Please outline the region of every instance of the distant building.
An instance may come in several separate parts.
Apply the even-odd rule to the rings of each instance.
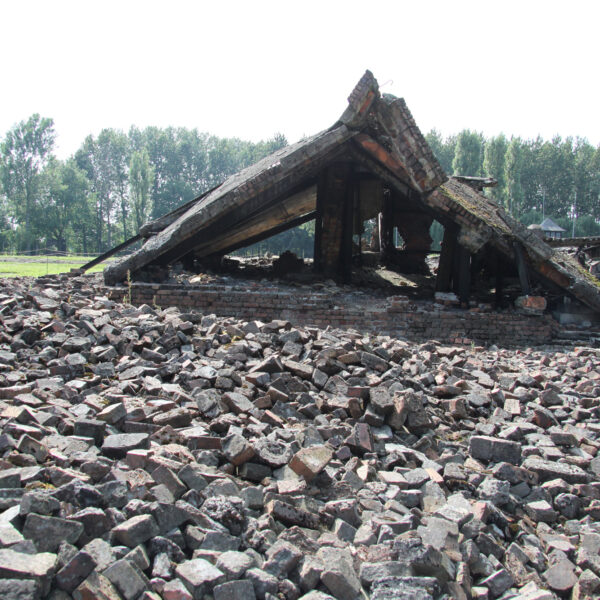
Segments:
[[[561,239],[563,233],[567,231],[561,227],[550,218],[546,218],[541,224],[533,224],[528,227],[528,229],[536,231],[542,237],[554,239]]]

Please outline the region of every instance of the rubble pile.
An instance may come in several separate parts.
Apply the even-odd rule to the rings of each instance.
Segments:
[[[0,591],[2,599],[248,600],[461,599],[582,600],[600,595],[600,434],[598,349],[553,347],[516,350],[412,342],[350,331],[297,328],[285,321],[248,322],[168,308],[123,305],[107,299],[94,277],[4,281],[0,297]]]

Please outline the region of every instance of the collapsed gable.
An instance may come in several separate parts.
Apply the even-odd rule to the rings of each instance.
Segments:
[[[600,311],[600,282],[592,276],[571,256],[563,252],[555,250],[532,231],[515,219],[500,206],[457,178],[451,178],[424,199],[427,204],[460,227],[457,241],[473,253],[478,252],[486,243],[511,261],[517,261],[521,255],[530,274],[539,279],[542,283],[549,284],[568,293],[596,311]]]
[[[423,266],[430,242],[429,227],[435,218],[445,229],[437,286],[438,291],[456,290],[463,300],[468,299],[471,258],[483,251],[495,252],[518,265],[523,291],[527,295],[529,277],[534,276],[571,294],[595,310],[600,311],[598,281],[584,274],[577,262],[550,247],[477,190],[470,178],[447,178],[415,122],[403,99],[380,93],[376,78],[367,70],[348,98],[348,106],[338,121],[329,129],[278,151],[227,179],[224,183],[173,212],[143,227],[139,235],[149,238],[140,249],[105,270],[105,282],[115,284],[154,268],[163,268],[178,260],[192,261],[225,254],[315,218],[315,269],[349,278],[355,245],[353,241],[364,220],[379,215],[380,253],[398,265]],[[391,241],[395,226],[406,242],[403,252],[398,252]]]
[[[125,281],[128,272],[132,275],[152,265],[165,266],[192,252],[198,259],[217,252],[227,253],[245,241],[249,243],[262,235],[267,236],[287,225],[293,226],[305,219],[314,218],[316,209],[315,187],[326,166],[351,160],[358,149],[363,151],[406,187],[418,193],[430,191],[447,178],[429,148],[403,100],[389,96],[380,96],[375,78],[368,70],[351,93],[348,107],[339,121],[327,130],[276,152],[227,179],[221,186],[191,202],[185,212],[176,213],[174,219],[164,218],[145,227],[144,232],[153,234],[140,250],[105,270],[105,280],[109,284]]]

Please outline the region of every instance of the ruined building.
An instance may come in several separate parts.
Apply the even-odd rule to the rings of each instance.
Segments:
[[[368,70],[357,84],[340,119],[328,129],[278,151],[242,171],[173,212],[144,226],[134,240],[145,238],[144,246],[105,270],[105,281],[112,286],[128,279],[154,282],[167,273],[169,265],[179,261],[189,267],[214,259],[308,221],[315,219],[314,270],[347,281],[351,279],[353,263],[364,247],[364,222],[377,217],[378,227],[376,247],[384,261],[405,274],[426,271],[425,259],[431,249],[430,226],[435,219],[445,228],[435,283],[436,292],[454,291],[464,304],[470,299],[472,279],[483,268],[499,293],[507,276],[518,276],[522,297],[532,295],[532,284],[556,297],[571,297],[596,312],[600,310],[599,284],[573,257],[552,248],[481,193],[484,186],[494,183],[480,178],[448,177],[441,168],[402,98],[380,93],[376,79]],[[405,242],[400,249],[393,244],[395,229]]]

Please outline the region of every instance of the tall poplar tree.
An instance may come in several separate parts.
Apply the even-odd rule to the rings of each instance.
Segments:
[[[452,166],[454,175],[471,176],[482,176],[483,151],[483,138],[482,134],[469,130],[463,130],[458,134]]]
[[[496,186],[488,189],[489,194],[498,204],[503,204],[506,196],[505,159],[508,143],[503,133],[487,140],[484,147],[484,155],[483,168],[486,176],[494,178],[498,182]]]
[[[150,164],[147,150],[144,147],[141,151],[137,151],[133,153],[130,164],[129,177],[130,194],[134,219],[134,226],[138,231],[148,218],[151,212],[151,194],[154,178],[154,170]]]
[[[443,138],[438,130],[434,129],[426,134],[425,138],[445,173],[450,174],[453,172],[452,164],[454,159],[455,151],[456,139],[455,137]]]
[[[517,217],[521,214],[523,202],[523,189],[521,184],[521,180],[523,165],[523,159],[522,144],[520,138],[512,138],[507,147],[505,155],[504,168],[505,192],[505,207],[513,216]]]
[[[43,118],[36,113],[26,121],[22,121],[9,130],[0,148],[0,173],[4,190],[15,216],[17,224],[23,227],[23,232],[21,238],[20,249],[30,251],[34,241],[33,223],[36,206],[39,202],[42,189],[42,173],[52,155],[55,138],[53,119]]]
[[[36,221],[39,234],[44,237],[48,244],[54,244],[58,251],[66,253],[68,249],[68,243],[81,221],[81,216],[85,214],[89,183],[84,172],[79,169],[75,161],[71,158],[64,162],[52,158],[44,172],[45,180],[44,191],[42,195]]]

